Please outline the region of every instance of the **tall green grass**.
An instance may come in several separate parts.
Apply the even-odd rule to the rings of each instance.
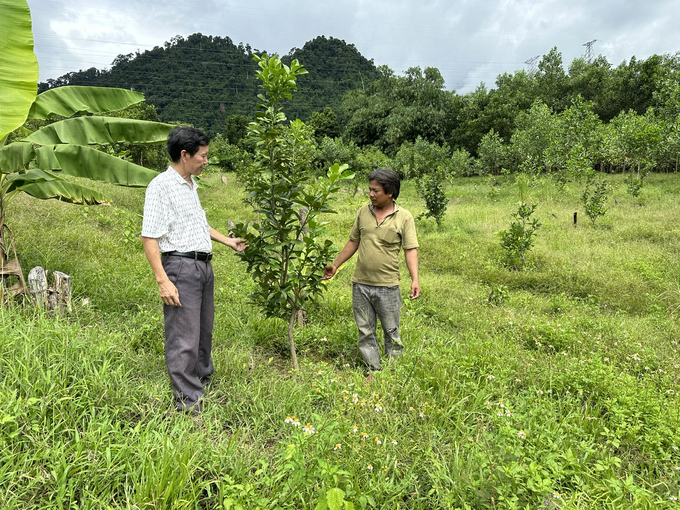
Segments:
[[[511,177],[490,193],[485,179],[458,180],[446,190],[451,200],[440,230],[432,220],[418,222],[422,297],[402,308],[402,331],[407,353],[367,384],[357,351],[350,293],[354,259],[328,284],[325,296],[308,310],[308,324],[295,331],[302,368],[291,372],[284,323],[263,318],[247,301],[252,282],[231,250],[216,245],[215,267],[217,308],[214,348],[216,374],[201,417],[175,413],[163,358],[162,307],[138,237],[144,190],[102,187],[114,200],[114,206],[88,208],[18,197],[8,212],[25,270],[37,265],[71,274],[74,284],[74,311],[70,314],[40,312],[17,304],[0,308],[0,508],[41,508],[321,508],[675,508],[680,494],[680,439],[678,414],[680,271],[678,256],[680,182],[675,175],[649,175],[642,206],[627,195],[621,178],[611,177],[615,202],[594,229],[581,210],[577,183],[560,189],[547,179],[536,180],[527,192],[539,204],[536,214],[543,223],[524,272],[507,268],[496,232],[508,226],[520,195]],[[242,191],[232,174],[224,185],[216,175],[208,175],[200,195],[212,226],[225,232],[228,220],[246,221],[251,213],[241,202]],[[338,214],[328,217],[331,239],[343,246],[357,207],[366,198],[348,193],[338,196]],[[399,202],[417,215],[425,210],[411,182],[405,182]],[[573,211],[582,218],[573,226]]]

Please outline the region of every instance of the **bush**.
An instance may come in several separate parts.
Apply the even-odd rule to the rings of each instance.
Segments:
[[[451,159],[448,147],[443,147],[435,143],[430,143],[425,140],[418,138],[415,143],[405,142],[399,150],[395,158],[395,169],[404,179],[419,178],[426,175],[437,175],[440,177],[449,177],[452,173]]]
[[[447,209],[448,198],[446,197],[442,183],[435,175],[427,175],[420,179],[416,183],[419,195],[426,201],[427,212],[419,215],[419,218],[428,217],[434,218],[439,228],[441,225],[441,221],[444,216]]]
[[[605,215],[607,211],[606,203],[610,189],[609,183],[605,181],[589,178],[582,195],[582,201],[586,214],[590,219],[593,226],[598,218]]]
[[[506,252],[509,259],[514,266],[523,269],[526,263],[526,253],[532,248],[537,229],[541,227],[541,222],[535,218],[531,218],[536,208],[536,204],[519,201],[517,211],[512,214],[514,220],[511,224],[509,229],[500,231],[501,245]],[[519,261],[520,265],[516,266]]]

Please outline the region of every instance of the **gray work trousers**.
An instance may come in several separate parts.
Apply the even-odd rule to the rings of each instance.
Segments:
[[[359,350],[365,362],[370,370],[380,370],[380,352],[376,337],[377,318],[379,318],[384,333],[385,349],[385,356],[400,356],[403,352],[403,347],[400,337],[399,329],[400,319],[401,295],[399,286],[383,287],[353,283],[352,297],[353,301],[353,311],[359,334],[358,345]]]
[[[214,318],[214,276],[211,263],[194,259],[174,256],[162,256],[162,263],[168,277],[178,289],[181,306],[164,305],[165,339],[165,359],[178,410],[186,411],[198,404],[198,412],[202,408],[200,400],[204,393],[204,382],[208,381],[214,370],[211,353]]]

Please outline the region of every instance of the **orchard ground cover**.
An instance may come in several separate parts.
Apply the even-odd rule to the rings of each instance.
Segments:
[[[512,176],[499,178],[492,194],[484,178],[456,179],[445,188],[450,201],[439,228],[433,219],[419,221],[421,300],[404,302],[401,327],[407,354],[366,384],[357,350],[351,307],[351,260],[328,285],[324,296],[307,310],[308,323],[296,332],[300,369],[291,371],[284,322],[265,318],[247,301],[252,284],[237,256],[216,247],[217,307],[214,349],[216,372],[203,415],[194,418],[174,412],[163,357],[162,307],[139,240],[143,191],[99,185],[114,200],[111,207],[81,207],[17,196],[9,211],[23,267],[41,266],[70,274],[74,281],[74,312],[57,316],[13,305],[0,308],[0,508],[563,508],[676,508],[680,490],[679,376],[680,234],[677,175],[649,174],[642,197],[630,198],[621,176],[604,176],[612,185],[608,212],[593,227],[580,206],[581,184],[555,185],[549,177],[533,180],[525,194],[538,205],[534,214],[543,223],[522,272],[507,266],[497,233],[507,227],[520,196]],[[233,174],[226,174],[227,185],[215,174],[205,175],[201,198],[212,226],[225,230],[228,220],[249,220],[242,189]],[[339,247],[345,243],[357,207],[366,201],[366,186],[359,182],[359,192],[339,194],[336,215],[329,216],[329,236]],[[417,216],[425,210],[413,182],[405,181],[399,202]]]

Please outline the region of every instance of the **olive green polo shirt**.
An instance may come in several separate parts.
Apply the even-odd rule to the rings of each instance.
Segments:
[[[368,204],[360,208],[350,234],[350,241],[359,242],[357,263],[352,281],[361,284],[377,286],[394,286],[399,285],[400,276],[398,256],[401,249],[407,250],[419,247],[412,213],[394,203],[394,211],[384,218],[382,222],[378,225],[372,206]]]

